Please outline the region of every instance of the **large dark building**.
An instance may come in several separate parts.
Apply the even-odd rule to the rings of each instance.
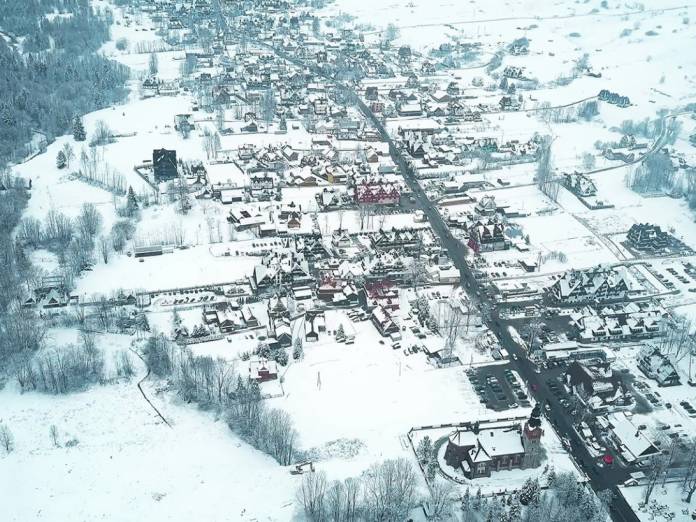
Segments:
[[[671,236],[662,230],[660,226],[645,223],[634,224],[629,231],[627,235],[627,241],[629,245],[636,250],[647,252],[653,252],[667,249],[673,241]]]
[[[154,149],[152,160],[155,182],[159,182],[171,180],[177,178],[178,174],[176,150],[158,149]]]

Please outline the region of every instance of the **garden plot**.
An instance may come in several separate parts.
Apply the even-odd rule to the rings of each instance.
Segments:
[[[506,278],[520,276],[530,277],[517,263],[522,260],[537,261],[541,255],[541,266],[537,274],[551,274],[575,268],[585,268],[604,263],[616,263],[618,258],[599,239],[572,215],[562,212],[517,218],[512,221],[520,225],[522,233],[530,238],[529,250],[522,252],[513,247],[507,250],[487,252],[483,255],[489,267],[485,270],[498,278]]]
[[[182,51],[161,51],[155,53],[157,57],[157,78],[161,80],[168,81],[177,80],[180,76],[180,69],[185,60],[185,53]],[[128,66],[137,74],[145,76],[149,73],[149,66],[151,53],[147,52],[137,52],[138,42],[131,43],[130,49],[122,53],[114,54],[113,59]],[[139,35],[144,36],[147,31],[141,31]],[[139,44],[147,46],[147,44]]]
[[[270,146],[281,146],[289,144],[295,149],[302,150],[306,150],[310,149],[313,140],[321,139],[322,135],[308,133],[300,122],[296,120],[288,120],[287,124],[288,126],[287,132],[281,132],[277,133],[271,132],[243,133],[239,133],[220,136],[221,140],[221,152],[224,154],[228,151],[235,153],[240,146],[250,144],[257,147]],[[209,114],[208,125],[212,126],[214,121],[213,114]]]
[[[206,165],[207,174],[210,184],[214,186],[219,184],[232,185],[239,187],[244,187],[248,185],[249,177],[234,163],[230,162],[228,163],[218,163]]]

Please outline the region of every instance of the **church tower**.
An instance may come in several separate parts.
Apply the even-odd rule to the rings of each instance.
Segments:
[[[529,418],[524,424],[522,435],[522,441],[525,452],[524,465],[526,468],[538,466],[542,455],[541,440],[543,433],[541,417],[541,407],[538,402],[533,409]]]

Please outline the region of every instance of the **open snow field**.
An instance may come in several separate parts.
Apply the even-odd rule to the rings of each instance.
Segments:
[[[145,516],[157,520],[288,520],[292,518],[295,481],[286,469],[237,439],[223,421],[175,400],[169,393],[157,393],[154,383],[144,383],[145,391],[172,426],[168,427],[158,418],[135,386],[145,374],[144,365],[133,356],[137,375],[129,382],[94,386],[83,392],[60,396],[31,393],[20,394],[13,384],[0,391],[0,420],[11,426],[16,440],[16,450],[1,460],[2,521],[15,522],[34,520],[91,521],[95,520],[140,521]],[[115,350],[128,349],[130,336],[99,335],[96,344],[105,351],[107,364]],[[75,332],[60,330],[52,333],[51,340],[60,344],[75,341]],[[50,425],[57,426],[59,447],[54,447],[49,435]],[[268,485],[273,483],[273,495],[268,496]]]
[[[250,274],[258,260],[253,257],[218,257],[211,255],[207,246],[202,246],[183,250],[175,250],[171,253],[147,258],[136,258],[124,256],[116,257],[107,264],[98,263],[91,272],[79,279],[77,292],[83,294],[90,294],[94,293],[109,294],[114,290],[123,289],[135,290],[140,289],[151,291],[182,287],[210,285],[223,282],[230,282],[245,278]]]

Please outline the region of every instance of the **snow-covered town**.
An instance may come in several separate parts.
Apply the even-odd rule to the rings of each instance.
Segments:
[[[674,0],[399,2],[355,0],[7,0],[0,10],[0,250],[4,264],[0,282],[0,521],[351,521],[574,522],[696,520],[696,78],[696,5]]]

